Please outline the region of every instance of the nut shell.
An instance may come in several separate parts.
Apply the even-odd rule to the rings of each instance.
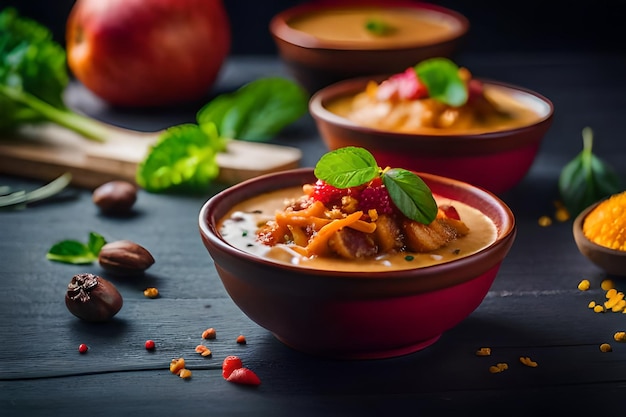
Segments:
[[[86,321],[95,322],[102,322],[110,320],[119,312],[123,305],[123,298],[115,286],[109,281],[96,275],[87,273],[83,273],[74,276],[69,284],[65,296],[65,302],[68,309],[73,315]]]
[[[133,275],[142,273],[152,265],[155,261],[150,252],[142,246],[129,240],[121,240],[105,244],[101,249],[98,258],[100,266],[107,271],[120,275]]]

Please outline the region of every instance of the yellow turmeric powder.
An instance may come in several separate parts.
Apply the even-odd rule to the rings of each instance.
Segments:
[[[603,201],[586,216],[583,225],[583,232],[586,237],[597,244],[608,248],[622,251],[626,251],[626,191],[614,195]]]

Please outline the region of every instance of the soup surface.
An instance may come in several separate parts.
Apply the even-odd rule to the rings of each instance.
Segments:
[[[404,9],[400,8],[394,9],[369,7],[361,8],[339,8],[312,13],[292,19],[287,23],[292,28],[309,34],[320,39],[340,42],[365,43],[374,47],[381,47],[436,43],[450,38],[461,29],[456,21],[443,14],[426,10]],[[380,22],[393,28],[390,32],[380,35],[375,34],[365,28],[369,21]]]
[[[430,253],[419,253],[399,252],[368,259],[361,259],[357,262],[343,259],[316,256],[304,257],[283,244],[272,246],[265,245],[257,241],[256,234],[259,226],[274,218],[276,211],[283,210],[289,200],[302,195],[302,187],[294,187],[260,195],[235,205],[218,223],[218,228],[225,241],[242,251],[279,262],[313,269],[351,271],[378,271],[412,269],[446,262],[464,257],[477,252],[495,241],[497,234],[496,227],[490,219],[478,210],[463,203],[434,195],[438,205],[451,204],[456,208],[462,220],[469,228],[469,234],[455,240],[448,245]]]
[[[526,101],[517,97],[510,89],[491,84],[484,84],[484,95],[495,110],[487,112],[474,108],[471,102],[459,108],[445,108],[430,99],[398,101],[378,101],[365,92],[354,95],[341,97],[324,105],[328,110],[359,125],[388,131],[437,135],[464,134],[478,134],[522,127],[536,123],[544,116]]]

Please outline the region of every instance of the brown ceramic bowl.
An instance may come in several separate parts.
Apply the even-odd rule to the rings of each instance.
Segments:
[[[527,126],[505,130],[475,134],[445,134],[437,135],[393,132],[360,126],[345,118],[337,115],[327,109],[328,103],[340,97],[353,95],[364,90],[370,80],[381,81],[389,76],[377,76],[345,80],[326,87],[314,94],[310,101],[309,110],[326,145],[331,150],[348,146],[364,147],[373,154],[380,166],[400,167],[457,179],[499,193],[509,190],[522,180],[533,163],[545,134],[552,123],[554,108],[550,100],[535,92],[509,84],[481,79],[486,89],[494,88],[523,102],[534,109],[540,116],[536,122]]]
[[[573,225],[573,236],[579,251],[594,264],[610,275],[626,276],[626,251],[622,251],[608,248],[597,244],[587,238],[583,232],[583,224],[587,215],[601,203],[597,202],[584,210],[575,219]]]
[[[303,168],[263,176],[235,185],[214,196],[205,203],[199,214],[200,234],[226,290],[239,308],[251,319],[272,333],[285,344],[299,351],[321,356],[346,359],[382,358],[403,355],[420,350],[436,342],[442,333],[452,328],[473,312],[485,297],[514,241],[516,230],[515,219],[510,209],[495,195],[465,183],[428,174],[419,174],[434,193],[465,203],[480,210],[494,222],[498,231],[496,241],[475,254],[437,265],[400,271],[364,272],[347,272],[325,271],[279,263],[250,254],[227,243],[218,230],[218,222],[235,204],[264,193],[315,181],[313,169]]]
[[[311,93],[336,81],[364,75],[401,72],[427,58],[440,57],[452,57],[459,48],[469,29],[469,22],[464,16],[454,11],[438,6],[426,3],[403,0],[374,1],[370,0],[344,0],[342,1],[318,1],[301,4],[288,9],[274,16],[269,25],[270,32],[276,44],[279,54],[294,77]],[[379,16],[386,11],[394,11],[416,19],[415,27],[423,27],[427,23],[443,29],[441,33],[436,34],[432,28],[424,31],[435,35],[408,38],[404,29],[396,31],[397,37],[372,36],[361,32],[359,37],[345,34],[341,38],[330,33],[331,24],[326,25],[323,33],[314,35],[307,29],[299,26],[303,19],[310,16],[318,16],[323,13],[339,13],[362,9],[369,6],[373,16]],[[365,23],[351,24],[341,17],[342,29],[351,28],[361,31]]]

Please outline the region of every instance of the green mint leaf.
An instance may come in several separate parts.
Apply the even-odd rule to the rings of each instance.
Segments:
[[[414,67],[419,80],[426,86],[430,97],[451,106],[456,107],[462,106],[467,102],[468,96],[468,92],[466,84],[460,77],[458,73],[459,67],[450,60],[446,58],[432,58],[421,62]]]
[[[560,194],[564,204],[572,216],[576,216],[590,205],[621,190],[620,179],[611,166],[592,153],[593,140],[593,131],[587,126],[583,131],[583,150],[572,160],[565,165],[560,173],[558,185]]]
[[[91,253],[97,256],[102,248],[106,243],[105,237],[99,234],[94,232],[90,232],[88,241],[87,246]]]
[[[383,182],[387,189],[392,200],[398,209],[409,219],[425,224],[430,224],[436,217],[438,208],[431,191],[421,178],[412,172],[404,169],[393,168],[385,171],[382,176]]]
[[[353,147],[344,147],[329,152],[322,156],[316,165],[314,172],[316,177],[337,188],[348,188],[364,184],[370,181],[379,175],[380,169],[375,159],[371,153],[363,148]]]
[[[206,190],[208,186],[219,174],[219,167],[216,160],[216,154],[224,146],[219,144],[220,139],[217,135],[217,130],[206,123],[203,127],[193,124],[183,124],[169,128],[161,134],[156,144],[152,146],[146,158],[139,164],[136,174],[136,180],[139,185],[150,192],[162,192],[168,190],[174,190],[200,192]],[[218,145],[220,149],[216,149]]]
[[[366,21],[365,26],[366,31],[374,35],[379,36],[386,36],[394,33],[397,29],[396,27],[380,19],[376,18],[371,18]]]
[[[268,77],[259,79],[248,83],[232,93],[220,95],[207,104],[197,113],[197,123],[201,126],[207,123],[215,123],[221,137],[252,141],[265,141],[270,139],[283,129],[306,113],[308,109],[308,96],[304,89],[293,81],[279,77]]]

